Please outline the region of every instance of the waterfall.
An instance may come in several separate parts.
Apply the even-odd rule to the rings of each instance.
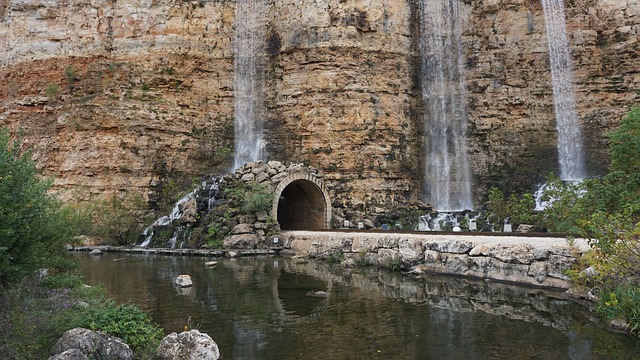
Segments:
[[[265,0],[237,0],[235,10],[234,65],[234,89],[235,103],[234,110],[235,134],[234,169],[238,168],[247,162],[261,160],[264,146],[263,125],[264,93],[265,31]]]
[[[558,148],[560,167],[560,178],[565,181],[582,179],[586,176],[584,167],[583,150],[581,131],[576,109],[572,71],[572,60],[569,52],[563,0],[542,0],[543,5],[548,42],[557,129],[558,133]]]
[[[463,51],[461,42],[462,25],[458,0],[419,0],[420,29],[421,33],[420,41],[422,96],[425,108],[424,122],[425,126],[425,173],[426,201],[432,203],[437,209],[449,211],[471,209],[472,205],[471,182],[466,142],[467,115],[464,78],[462,72]]]

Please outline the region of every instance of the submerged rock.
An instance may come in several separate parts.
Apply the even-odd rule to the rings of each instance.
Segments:
[[[191,277],[188,275],[179,275],[176,279],[175,284],[181,287],[190,287],[193,285]]]
[[[89,255],[92,256],[98,256],[103,254],[103,252],[99,249],[94,249],[90,251]]]
[[[83,358],[98,359],[128,360],[134,358],[132,349],[120,339],[116,337],[112,337],[107,334],[83,328],[75,328],[65,332],[61,338],[59,339],[51,350],[52,358],[57,359],[83,359],[78,352],[86,356]],[[79,351],[68,351],[74,349]]]
[[[329,293],[324,291],[312,291],[307,293],[304,295],[308,297],[327,298],[329,295]]]
[[[197,330],[190,330],[179,334],[173,333],[166,336],[155,351],[154,359],[163,360],[182,360],[186,359],[201,360],[217,360],[220,356],[219,349],[216,343],[212,340],[210,336]]]

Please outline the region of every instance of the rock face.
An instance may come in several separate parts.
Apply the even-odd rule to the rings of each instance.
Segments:
[[[66,331],[63,335],[56,343],[51,351],[54,359],[84,359],[80,354],[84,355],[84,358],[93,359],[130,360],[134,359],[133,353],[129,346],[123,342],[118,338],[83,328],[76,328]]]
[[[217,344],[208,335],[195,330],[191,330],[179,334],[173,333],[165,337],[155,352],[155,359],[162,360],[181,360],[185,359],[192,360],[217,360],[220,356],[219,350]]]
[[[15,130],[24,129],[26,145],[34,147],[34,158],[45,174],[55,176],[55,186],[66,199],[88,200],[93,194],[112,194],[131,190],[151,194],[168,179],[187,179],[230,167],[233,144],[233,83],[234,1],[83,1],[5,0],[0,2],[0,124]],[[265,127],[267,157],[307,163],[321,170],[335,186],[336,199],[348,208],[402,205],[423,198],[423,124],[416,1],[275,0],[268,3],[266,35]],[[557,167],[556,135],[543,13],[540,1],[505,0],[497,1],[466,0],[460,2],[463,26],[469,154],[478,197],[488,186],[527,189]],[[630,0],[575,0],[566,8],[570,47],[574,62],[578,112],[584,132],[590,174],[596,174],[606,165],[606,133],[616,127],[624,113],[640,99],[640,44],[640,3]]]

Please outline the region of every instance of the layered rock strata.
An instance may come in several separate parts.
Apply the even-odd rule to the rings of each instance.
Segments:
[[[24,133],[26,145],[34,148],[34,158],[45,174],[55,176],[55,186],[67,200],[87,200],[97,195],[137,191],[150,194],[167,178],[189,183],[193,178],[230,167],[233,144],[233,43],[234,1],[152,1],[108,0],[86,1],[4,0],[0,2],[0,124]],[[272,0],[267,2],[265,125],[267,158],[307,163],[323,171],[335,185],[336,199],[346,207],[369,209],[403,204],[423,197],[423,133],[418,37],[416,1],[387,2],[368,0]],[[556,135],[542,4],[536,0],[463,0],[461,6],[468,116],[469,157],[474,177],[476,200],[479,204],[482,190],[496,184],[506,189],[528,189],[557,167]],[[630,0],[576,0],[565,3],[570,46],[574,62],[578,111],[587,145],[587,163],[591,174],[599,174],[606,165],[606,136],[640,97],[640,3]]]

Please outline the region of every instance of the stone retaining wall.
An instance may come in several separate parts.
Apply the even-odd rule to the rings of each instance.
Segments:
[[[454,235],[432,235],[385,233],[354,233],[290,231],[281,233],[286,247],[299,255],[315,258],[330,258],[341,259],[343,253],[345,265],[354,264],[369,264],[419,273],[429,272],[489,279],[535,286],[568,289],[570,285],[566,273],[589,248],[584,239],[574,239],[570,245],[564,238],[543,238]]]

